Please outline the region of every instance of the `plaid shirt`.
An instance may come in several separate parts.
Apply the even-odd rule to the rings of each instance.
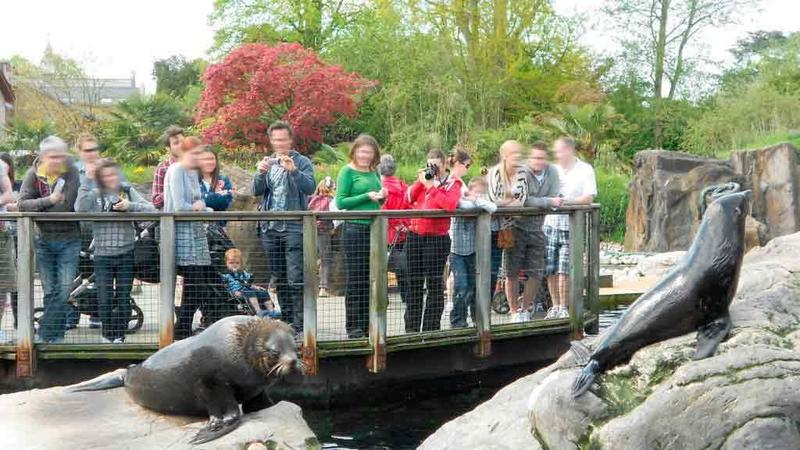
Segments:
[[[158,210],[163,209],[164,203],[164,180],[168,169],[175,161],[171,156],[169,158],[161,162],[157,167],[155,171],[152,189],[152,203]]]

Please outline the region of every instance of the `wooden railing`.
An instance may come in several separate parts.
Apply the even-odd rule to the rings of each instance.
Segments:
[[[168,346],[173,340],[176,268],[175,259],[175,223],[181,221],[298,221],[303,223],[304,287],[304,321],[302,354],[310,374],[317,373],[319,357],[342,355],[365,355],[368,371],[379,372],[387,368],[387,353],[406,349],[469,342],[475,342],[474,355],[484,358],[492,353],[492,340],[567,329],[575,337],[581,337],[588,319],[590,326],[596,327],[599,310],[599,204],[554,209],[508,208],[499,210],[496,214],[518,216],[565,214],[570,216],[570,259],[569,320],[535,321],[518,324],[492,325],[491,316],[491,232],[492,216],[487,213],[420,210],[387,211],[290,212],[140,213],[79,214],[75,213],[0,213],[0,220],[16,221],[18,253],[18,334],[15,348],[18,377],[28,377],[34,373],[38,350],[45,352],[67,351],[75,345],[34,345],[34,249],[35,221],[158,221],[160,241],[160,278],[158,314],[158,347]],[[477,217],[476,242],[476,307],[475,328],[455,329],[387,337],[388,278],[387,273],[387,224],[389,218],[454,217]],[[368,339],[318,342],[317,313],[318,274],[316,269],[317,253],[317,219],[341,220],[370,218],[369,325]],[[81,344],[80,349],[88,358],[94,349],[106,356],[132,348],[126,344],[113,347]],[[156,349],[140,345],[140,354],[146,354]]]

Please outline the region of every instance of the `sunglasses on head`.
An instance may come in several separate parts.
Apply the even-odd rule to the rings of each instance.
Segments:
[[[98,152],[100,151],[100,147],[92,147],[90,148],[83,148],[82,151],[87,152]]]

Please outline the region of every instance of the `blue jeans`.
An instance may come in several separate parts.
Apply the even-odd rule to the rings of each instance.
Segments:
[[[44,295],[44,312],[39,322],[39,336],[44,342],[63,339],[66,326],[67,302],[75,277],[77,276],[81,243],[79,238],[65,240],[49,239],[38,237],[35,242],[36,263],[41,281]]]
[[[454,254],[450,254],[450,269],[454,276],[454,285],[453,308],[450,314],[450,322],[453,327],[465,327],[467,324],[467,309],[474,320],[475,316],[475,292],[476,288],[475,267],[475,253],[466,256]]]
[[[124,338],[131,316],[131,300],[130,295],[134,276],[133,275],[134,258],[133,251],[124,254],[115,256],[95,256],[94,263],[95,280],[97,288],[99,316],[102,323],[102,333],[105,338],[112,340],[119,338]]]
[[[303,290],[304,286],[303,265],[303,236],[301,232],[289,231],[280,232],[268,229],[262,236],[262,243],[268,259],[270,272],[276,281],[277,298],[280,305],[282,320],[293,327],[298,333],[303,331]]]

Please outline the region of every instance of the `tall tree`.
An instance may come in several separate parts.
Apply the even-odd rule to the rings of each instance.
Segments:
[[[201,59],[189,60],[180,55],[174,55],[167,58],[158,60],[154,62],[154,66],[152,74],[156,79],[156,92],[159,94],[164,94],[176,97],[183,97],[191,86],[199,83],[201,75],[206,63]]]
[[[356,116],[361,94],[375,83],[356,74],[346,72],[339,66],[327,64],[313,51],[295,43],[270,46],[263,44],[246,44],[230,53],[222,62],[210,66],[203,76],[205,86],[196,119],[206,138],[229,148],[235,148],[252,144],[263,147],[268,144],[266,130],[271,120],[284,119],[293,125],[300,149],[308,149],[311,144],[321,142],[323,129],[336,121],[340,116]]]
[[[214,49],[222,55],[242,43],[257,43],[297,42],[305,47],[317,50],[323,49],[327,41],[350,22],[354,14],[364,5],[356,0],[215,0],[213,12],[210,17],[211,24],[217,29],[215,37]]]
[[[696,44],[699,34],[706,29],[731,23],[745,8],[756,4],[759,0],[607,0],[605,6],[606,15],[619,29],[620,40],[626,50],[624,56],[628,65],[640,68],[652,85],[652,95],[656,118],[654,134],[656,147],[661,147],[661,104],[664,99],[672,100],[677,96],[696,67],[702,55]]]

